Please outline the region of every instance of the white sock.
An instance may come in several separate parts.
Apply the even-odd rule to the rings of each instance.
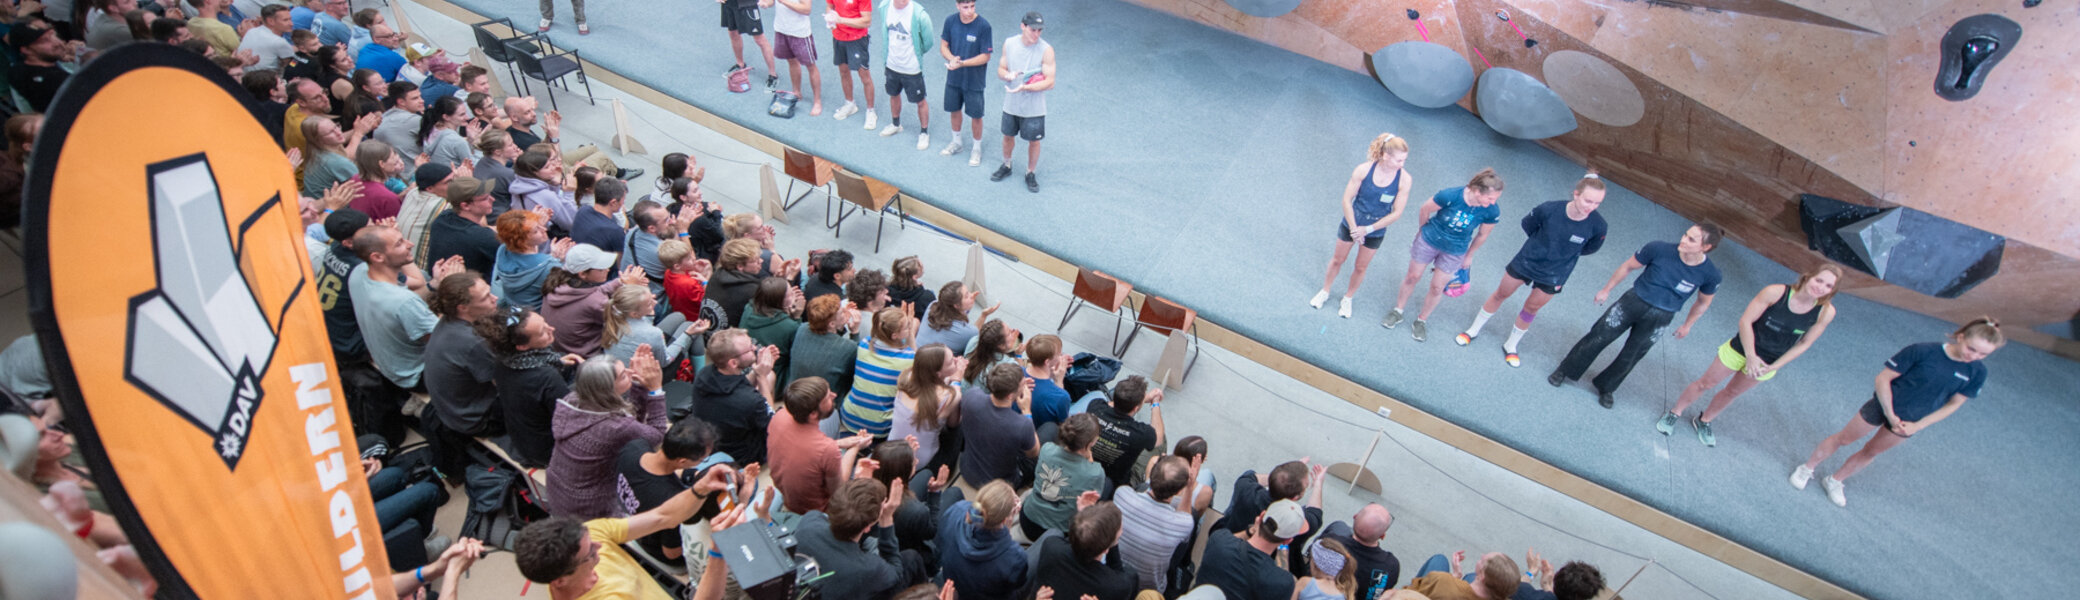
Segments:
[[[1504,350],[1508,353],[1517,353],[1517,346],[1528,330],[1512,326],[1512,330],[1510,334],[1503,345]]]
[[[1479,312],[1472,324],[1464,333],[1470,337],[1477,337],[1480,331],[1494,314],[1484,310]]]

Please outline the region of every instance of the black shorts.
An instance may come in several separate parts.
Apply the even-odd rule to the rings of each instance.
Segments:
[[[978,119],[984,117],[984,107],[983,90],[979,89],[971,90],[964,90],[951,86],[946,86],[944,96],[943,103],[947,112],[964,112],[969,118]]]
[[[872,36],[864,36],[856,40],[846,41],[833,39],[833,54],[834,64],[842,68],[852,68],[864,70],[869,68],[869,41]]]
[[[1349,228],[1348,223],[1339,221],[1337,235],[1337,239],[1341,242],[1353,242],[1352,232]],[[1380,248],[1386,236],[1382,232],[1380,235],[1370,236],[1364,239],[1363,244],[1366,249],[1376,250]]]
[[[905,74],[884,68],[884,86],[885,94],[892,97],[901,93],[909,103],[918,103],[924,101],[926,97],[926,87],[924,78],[921,72],[917,74]]]
[[[1561,294],[1562,286],[1539,282],[1522,274],[1514,268],[1514,264],[1505,264],[1505,271],[1508,276],[1525,282],[1529,284],[1536,290],[1552,295]]]
[[[1039,142],[1044,136],[1044,116],[1022,117],[1012,115],[1005,113],[1002,120],[1001,134],[1007,137],[1015,135],[1029,142]]]
[[[1883,410],[1878,401],[1877,397],[1873,395],[1859,411],[1859,414],[1864,421],[1869,424],[1880,427],[1887,427],[1888,423],[1884,417]]]
[[[739,34],[760,35],[764,33],[761,9],[755,7],[746,8],[735,6],[733,1],[721,5],[721,26],[727,30]]]

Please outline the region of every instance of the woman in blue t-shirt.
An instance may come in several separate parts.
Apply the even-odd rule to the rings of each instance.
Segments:
[[[1804,489],[1818,465],[1844,447],[1877,430],[1875,435],[1831,475],[1822,479],[1822,486],[1831,501],[1839,506],[1846,506],[1842,481],[1859,471],[1881,454],[1956,412],[1967,400],[1977,396],[1989,374],[1981,361],[2006,342],[1996,321],[1983,316],[1954,331],[1947,343],[1923,343],[1910,345],[1896,353],[1876,377],[1874,395],[1840,431],[1823,440],[1805,463],[1797,467],[1789,478],[1795,488]]]
[[[1369,145],[1368,162],[1355,166],[1345,189],[1342,215],[1337,232],[1338,242],[1328,267],[1323,286],[1309,303],[1314,308],[1319,308],[1330,298],[1330,290],[1354,243],[1362,236],[1363,246],[1359,253],[1339,309],[1339,317],[1348,318],[1351,313],[1351,299],[1361,285],[1374,254],[1384,240],[1386,227],[1399,218],[1406,203],[1408,192],[1412,185],[1410,177],[1403,168],[1409,152],[1406,139],[1384,132]]]
[[[1656,430],[1665,435],[1670,434],[1686,410],[1707,391],[1725,385],[1711,400],[1705,410],[1691,421],[1699,441],[1708,447],[1717,445],[1710,423],[1738,397],[1762,382],[1773,378],[1778,370],[1804,353],[1824,332],[1836,315],[1831,300],[1842,272],[1834,264],[1824,264],[1803,275],[1794,285],[1766,285],[1746,307],[1733,338],[1719,346],[1715,359],[1704,374],[1686,386],[1676,403],[1656,424]]]

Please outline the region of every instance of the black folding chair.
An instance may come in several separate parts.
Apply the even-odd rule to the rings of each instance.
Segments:
[[[536,54],[525,49],[532,41],[508,40],[507,53],[523,77],[544,82],[552,101],[552,110],[557,109],[554,90],[564,77],[574,74],[585,87],[588,104],[594,104],[594,99],[577,50],[573,49],[559,51],[551,45],[541,54]],[[523,91],[530,96],[532,92],[523,81]],[[561,86],[568,92],[572,90],[566,83]]]
[[[504,17],[471,24],[477,46],[483,51],[489,60],[505,64],[509,72],[509,78],[514,81],[515,87],[519,87],[521,83],[514,69],[512,54],[507,43],[521,43],[525,49],[523,54],[531,54],[540,51],[540,46],[534,43],[539,34],[522,33],[515,27],[510,19]],[[510,37],[501,37],[486,26],[495,24],[501,25],[515,34]]]

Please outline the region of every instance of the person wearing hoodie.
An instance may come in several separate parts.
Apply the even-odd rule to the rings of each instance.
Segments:
[[[502,304],[536,310],[540,309],[543,299],[543,284],[551,270],[566,257],[573,244],[568,238],[551,243],[547,230],[550,220],[545,211],[512,210],[500,215],[495,222],[495,233],[501,244],[495,255],[492,282],[493,291],[502,298]]]
[[[618,473],[614,464],[620,450],[637,438],[654,445],[660,442],[668,426],[664,399],[662,370],[647,348],[642,348],[628,364],[604,355],[580,364],[572,392],[557,403],[551,425],[556,442],[547,472],[548,485],[544,495],[553,514],[585,520],[615,516],[624,511],[613,483]]]
[[[515,160],[513,167],[516,176],[510,186],[513,209],[533,210],[539,207],[549,209],[551,224],[549,231],[551,238],[568,238],[576,216],[577,207],[574,194],[575,180],[566,176],[563,164],[545,149],[528,149]]]
[[[558,328],[555,347],[560,351],[589,357],[599,352],[602,347],[606,306],[612,293],[624,285],[645,286],[647,281],[640,267],[630,267],[622,272],[619,278],[609,280],[609,274],[617,259],[616,255],[587,244],[577,244],[566,254],[562,267],[551,271],[543,285],[547,292],[541,311],[545,319]]]
[[[551,424],[557,401],[569,393],[569,386],[561,369],[576,364],[582,359],[574,355],[560,354],[551,349],[556,331],[537,313],[524,307],[511,306],[476,320],[471,327],[490,350],[497,363],[493,373],[493,382],[510,442],[507,451],[521,465],[528,468],[544,468],[550,463],[555,445]]]
[[[792,343],[801,321],[797,320],[803,309],[802,293],[779,277],[766,277],[760,283],[750,304],[745,307],[739,327],[745,330],[758,345],[778,348],[778,356],[774,365],[775,381],[790,381],[788,367]]]
[[[779,351],[772,347],[758,348],[743,329],[725,329],[710,335],[705,354],[707,363],[695,376],[692,395],[693,415],[713,425],[719,433],[717,450],[729,456],[739,466],[765,462],[767,450],[767,437],[772,417],[770,405],[774,392],[773,365]]]
[[[860,477],[849,480],[839,487],[824,510],[809,511],[795,524],[796,553],[815,560],[827,578],[822,584],[826,596],[872,600],[887,600],[906,587],[925,579],[927,565],[913,552],[900,550],[895,534],[894,517],[903,499],[900,487],[892,488],[870,477]],[[971,595],[975,598],[1006,598],[1010,595]],[[1017,569],[1023,572],[1023,559]]]
[[[728,319],[728,323],[717,324],[717,327],[733,327],[742,324],[744,310],[755,295],[761,279],[758,275],[758,247],[755,241],[740,238],[723,244],[723,249],[716,263],[715,275],[708,283],[706,296],[721,306]]]
[[[979,598],[1011,598],[1026,585],[1027,554],[1009,532],[1019,513],[1019,497],[1010,484],[998,479],[983,486],[972,501],[963,500],[948,507],[940,516],[936,547],[940,549],[939,561],[945,578],[953,582],[963,596]]]

